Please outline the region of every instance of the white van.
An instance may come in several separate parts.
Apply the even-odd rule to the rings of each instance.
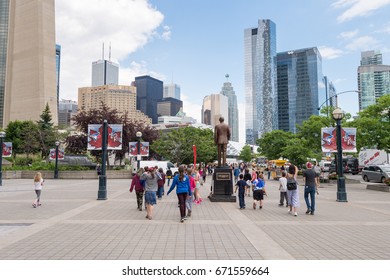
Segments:
[[[331,161],[320,161],[319,163],[319,167],[320,166],[322,171],[325,172],[329,172],[329,169],[331,165]]]

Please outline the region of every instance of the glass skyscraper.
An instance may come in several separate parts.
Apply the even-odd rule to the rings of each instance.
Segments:
[[[361,64],[358,68],[358,79],[359,101],[359,110],[363,110],[369,106],[376,103],[376,99],[386,94],[390,94],[390,65],[382,65],[382,54],[379,52],[371,51],[361,52]]]
[[[0,127],[3,123],[4,113],[4,101],[5,91],[6,71],[7,53],[8,31],[9,7],[9,0],[0,0]]]
[[[319,86],[324,84],[322,72],[322,59],[317,47],[309,48],[278,53],[277,58],[278,103],[279,109],[278,113],[279,129],[296,133],[296,124],[300,125],[311,116],[319,114],[318,108],[326,99],[326,91],[324,86]]]
[[[92,63],[92,87],[104,85],[118,85],[119,73],[119,66],[118,64],[108,60],[103,59]]]
[[[228,97],[228,125],[230,126],[231,130],[231,141],[239,142],[239,129],[238,112],[237,97],[231,83],[227,80],[223,85],[221,92],[221,94]],[[226,74],[226,78],[228,79],[230,75]]]
[[[145,76],[135,77],[136,95],[137,97],[136,108],[152,119],[153,125],[158,123],[157,103],[162,100],[163,96],[163,82],[159,80],[146,75]]]
[[[245,92],[246,122],[245,127],[247,144],[255,144],[257,139],[261,137],[264,133],[271,131],[278,128],[278,109],[277,90],[276,37],[276,25],[271,20],[265,19],[259,19],[257,28],[244,29],[244,54],[245,76]]]

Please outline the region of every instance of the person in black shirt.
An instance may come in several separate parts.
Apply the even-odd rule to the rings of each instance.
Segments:
[[[240,209],[245,209],[245,195],[246,185],[247,187],[246,181],[242,178],[244,178],[244,175],[242,174],[239,175],[239,180],[236,184],[235,194],[237,192],[237,188],[239,190],[238,194],[239,202]]]
[[[307,207],[306,215],[307,214],[309,214],[314,215],[315,209],[315,197],[319,183],[319,176],[312,168],[313,166],[311,162],[307,162],[306,165],[307,169],[303,172],[304,185],[305,187],[304,192],[304,196]],[[309,198],[309,194],[310,196],[310,201]]]

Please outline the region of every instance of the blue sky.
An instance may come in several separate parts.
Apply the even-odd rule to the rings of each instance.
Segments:
[[[102,42],[106,44],[105,58],[108,58],[108,45],[111,41],[112,59],[120,63],[120,84],[129,84],[135,76],[147,74],[162,80],[167,83],[173,82],[180,85],[185,112],[200,121],[200,110],[204,96],[214,93],[219,93],[228,73],[239,102],[239,116],[244,118],[244,56],[243,43],[244,29],[256,27],[259,18],[270,19],[276,24],[277,52],[312,47],[318,47],[323,58],[323,72],[335,85],[338,92],[357,89],[357,69],[359,65],[361,52],[368,50],[380,50],[385,64],[390,64],[390,0],[298,0],[294,1],[282,0],[265,1],[255,0],[137,0],[133,1],[119,0],[56,0],[57,28],[57,41],[62,47],[61,91],[60,97],[77,100],[77,87],[90,86],[91,80],[91,62],[102,58]],[[347,112],[354,114],[358,111],[358,102],[357,93],[346,93],[339,96],[339,106]],[[240,119],[240,135],[244,131],[243,119]]]

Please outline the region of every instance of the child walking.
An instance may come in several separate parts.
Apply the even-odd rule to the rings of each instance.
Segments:
[[[42,187],[44,183],[44,179],[42,177],[41,173],[39,172],[38,171],[34,177],[34,185],[36,196],[36,198],[32,205],[35,208],[39,206],[41,206],[40,199]]]
[[[239,175],[239,180],[236,184],[235,194],[237,192],[237,188],[239,190],[238,195],[239,201],[239,205],[240,209],[245,209],[245,191],[247,186],[246,181],[242,178],[244,178],[244,175],[242,174]]]

